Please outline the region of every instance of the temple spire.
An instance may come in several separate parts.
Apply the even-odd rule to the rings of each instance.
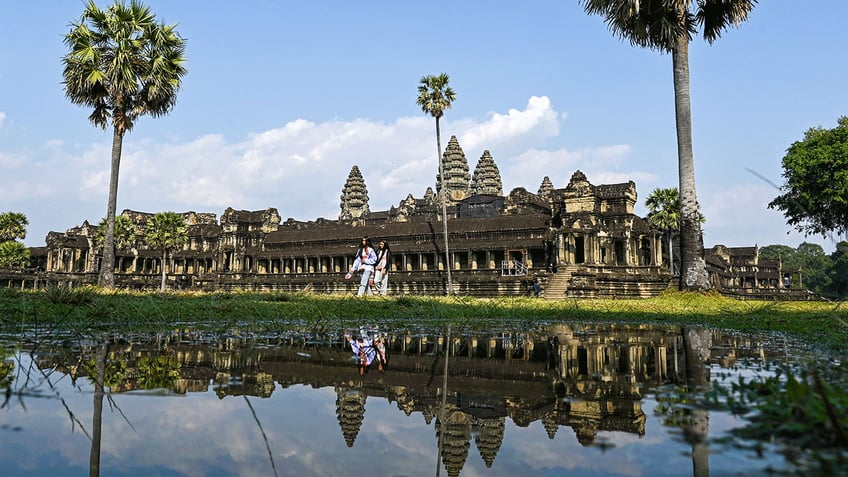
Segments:
[[[544,176],[537,193],[537,195],[549,203],[553,201],[554,192],[554,188],[552,182],[548,176]]]
[[[444,179],[437,174],[437,187],[436,191],[440,192],[444,183],[446,204],[450,206],[456,205],[460,201],[466,198],[470,195],[470,176],[468,162],[463,151],[458,142],[456,136],[451,136],[442,158],[442,169],[445,176]]]
[[[471,195],[488,195],[503,196],[503,189],[501,177],[499,170],[492,157],[489,150],[484,151],[475,168],[471,185]]]
[[[347,221],[366,218],[370,212],[368,202],[369,198],[364,179],[358,167],[354,165],[351,170],[340,197],[341,199],[339,220]]]

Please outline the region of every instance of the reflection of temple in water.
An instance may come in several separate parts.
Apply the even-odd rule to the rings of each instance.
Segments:
[[[175,393],[208,392],[210,384],[220,399],[241,395],[268,398],[278,389],[303,384],[316,388],[332,387],[336,394],[336,416],[345,445],[351,448],[365,427],[365,403],[368,398],[386,400],[407,416],[420,414],[428,425],[433,424],[444,468],[450,476],[459,475],[474,447],[485,465],[492,468],[507,431],[507,420],[522,429],[537,423],[550,439],[571,435],[560,430],[567,426],[582,446],[594,445],[599,432],[621,432],[644,436],[646,417],[642,409],[643,397],[658,386],[687,381],[686,331],[676,327],[609,325],[555,325],[531,332],[507,332],[465,333],[448,339],[440,333],[384,333],[390,353],[389,367],[383,374],[372,371],[360,378],[340,335],[325,336],[293,336],[260,339],[231,336],[224,338],[182,332],[109,345],[109,361],[123,363],[121,376],[106,377],[112,393],[139,389],[137,364],[145,357],[167,355],[179,368],[170,389]],[[720,366],[729,366],[741,358],[763,359],[765,353],[757,341],[714,333],[705,356]],[[79,355],[69,357],[65,348],[63,354],[40,354],[40,359],[77,377],[85,375]],[[449,350],[448,388],[442,408],[443,354]]]
[[[347,447],[352,447],[362,425],[364,418],[366,397],[365,393],[358,389],[345,388],[337,386],[336,413]]]

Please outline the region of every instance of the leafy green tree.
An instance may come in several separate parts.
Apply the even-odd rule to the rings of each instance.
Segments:
[[[23,213],[9,212],[4,213],[0,213],[0,242],[2,242],[26,238],[26,228],[29,223],[27,218]]]
[[[107,223],[100,274],[100,284],[107,288],[114,288],[114,241],[119,169],[124,134],[132,129],[137,118],[144,115],[158,117],[167,114],[175,106],[177,93],[181,86],[181,78],[186,74],[184,53],[185,41],[175,30],[175,26],[157,22],[155,16],[148,7],[135,0],[128,5],[120,0],[106,10],[99,9],[93,0],[89,0],[80,19],[74,22],[64,40],[70,51],[63,59],[63,74],[66,97],[74,104],[92,108],[89,120],[95,125],[105,129],[110,123],[113,129],[110,181],[106,214]]]
[[[21,268],[25,267],[29,264],[30,254],[29,250],[23,243],[13,240],[0,242],[0,268]]]
[[[451,108],[453,102],[456,98],[455,92],[449,85],[449,76],[445,72],[437,75],[430,75],[422,77],[419,83],[416,104],[421,107],[423,112],[435,118],[437,149],[438,172],[440,180],[444,180],[442,152],[440,140],[440,118],[444,115],[444,111]],[[441,203],[444,234],[445,253],[447,264],[448,295],[453,295],[453,290],[451,270],[451,261],[448,240],[446,197],[446,190],[443,185],[440,189],[439,199]]]
[[[135,234],[135,226],[130,218],[124,215],[119,215],[115,217],[114,240],[114,246],[119,248],[126,246],[130,246],[134,244]],[[101,247],[104,243],[108,225],[107,218],[104,217],[99,223],[95,232],[95,243],[97,247]]]
[[[798,253],[796,249],[786,245],[775,244],[762,247],[759,250],[759,257],[774,260],[780,260],[782,264],[783,269],[788,270],[798,269],[801,268],[801,262],[798,257]]]
[[[820,245],[811,243],[804,242],[799,245],[797,252],[797,256],[801,266],[803,285],[808,289],[818,293],[826,293],[830,285],[831,280],[828,273],[832,266],[832,262],[829,256],[825,254],[824,250]]]
[[[629,40],[632,45],[670,53],[672,57],[677,136],[681,226],[680,231],[682,269],[680,283],[680,289],[703,290],[711,288],[705,265],[701,235],[699,206],[697,201],[692,142],[689,64],[688,53],[689,43],[700,27],[707,42],[712,43],[731,25],[736,26],[747,20],[757,1],[753,0],[579,0],[586,12],[603,16],[608,27],[616,36]]]
[[[836,251],[830,257],[832,265],[828,271],[828,275],[830,282],[828,290],[834,298],[844,299],[848,298],[848,242],[842,241],[837,244]]]
[[[788,149],[782,160],[784,183],[780,189],[782,193],[768,204],[769,208],[782,211],[787,219],[787,224],[808,235],[815,234],[824,236],[832,232],[842,235],[848,233],[848,117],[839,117],[837,127],[833,129],[812,128],[805,132],[804,140],[794,142]]]
[[[156,214],[149,219],[146,226],[144,238],[145,243],[152,248],[157,250],[161,250],[163,254],[161,268],[162,272],[161,291],[165,291],[166,287],[166,276],[169,254],[181,247],[188,241],[187,229],[183,215],[173,212],[162,212]]]

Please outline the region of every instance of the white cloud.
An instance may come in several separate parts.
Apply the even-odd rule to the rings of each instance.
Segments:
[[[706,248],[719,243],[729,246],[743,246],[783,244],[795,247],[803,241],[820,244],[828,251],[832,251],[836,244],[817,236],[807,237],[788,226],[782,213],[776,210],[768,209],[767,205],[777,194],[775,188],[765,183],[747,183],[729,184],[727,188],[711,193],[706,201],[702,202],[702,212],[707,219],[703,227]]]
[[[26,155],[22,153],[14,152],[6,152],[0,151],[0,166],[4,169],[13,169],[18,168],[24,165],[27,159]]]
[[[522,139],[526,136],[531,136],[543,138],[558,135],[560,124],[559,114],[553,110],[549,98],[545,96],[534,96],[529,99],[525,110],[510,109],[507,114],[491,113],[488,121],[468,128],[459,138],[462,145],[470,150],[483,149],[491,149],[499,145],[512,143],[517,139]]]
[[[338,217],[341,191],[352,167],[357,164],[366,180],[372,210],[386,210],[411,194],[418,197],[435,184],[437,158],[432,117],[402,117],[390,123],[360,119],[345,121],[336,119],[320,123],[299,119],[231,141],[218,134],[207,134],[179,143],[133,135],[123,142],[117,210],[210,212],[219,215],[226,207],[253,210],[276,207],[283,218],[303,220]],[[446,119],[441,122],[443,148],[452,134],[458,136],[472,172],[484,149],[489,149],[502,175],[505,194],[519,186],[535,193],[546,174],[557,188],[566,187],[574,170],[582,170],[593,184],[636,181],[639,188],[658,181],[653,173],[638,169],[630,144],[615,144],[595,147],[545,148],[546,141],[559,139],[561,120],[566,114],[555,111],[547,97],[531,97],[523,110],[511,109],[505,113],[493,113],[481,122],[466,118]],[[86,220],[97,222],[104,214],[109,178],[111,143],[93,143],[86,148],[52,139],[32,152],[0,151],[0,165],[16,172],[0,176],[0,189],[9,209],[25,212],[30,220],[29,246],[42,245],[47,231],[68,229]],[[716,210],[707,216],[726,214],[727,210]],[[716,219],[709,227],[719,227]]]
[[[6,113],[2,111],[0,111],[0,127],[4,126],[3,125],[3,123],[6,117]]]

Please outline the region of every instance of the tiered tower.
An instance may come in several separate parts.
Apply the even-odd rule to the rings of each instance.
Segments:
[[[459,476],[467,458],[470,446],[471,434],[471,420],[470,416],[457,409],[446,410],[446,417],[444,421],[437,419],[436,428],[437,440],[441,437],[442,440],[441,459],[449,477],[455,477]]]
[[[470,195],[470,176],[468,163],[464,153],[458,142],[456,136],[451,136],[442,158],[442,171],[444,178],[437,174],[437,192],[440,194],[443,186],[445,189],[445,195],[446,205],[453,206]]]
[[[471,195],[479,195],[483,194],[488,195],[503,196],[503,189],[501,177],[499,170],[492,157],[489,150],[484,151],[475,168],[471,184]]]
[[[344,387],[336,387],[337,398],[336,405],[337,418],[343,434],[347,447],[352,447],[359,432],[364,419],[366,394],[360,390]]]
[[[549,202],[552,200],[554,189],[553,185],[549,177],[545,176],[542,181],[538,190],[537,194],[544,199]]]
[[[359,219],[365,219],[370,212],[368,202],[368,194],[364,179],[358,167],[354,165],[351,170],[342,192],[341,199],[339,220],[348,221]]]
[[[491,468],[503,441],[505,429],[505,417],[495,417],[493,418],[474,418],[472,425],[472,435],[475,435],[475,444],[481,457],[487,468]]]

